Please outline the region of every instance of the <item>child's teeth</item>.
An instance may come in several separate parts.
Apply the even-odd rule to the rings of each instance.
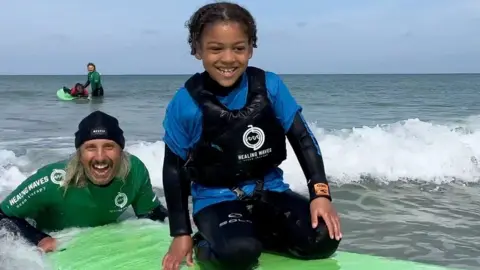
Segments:
[[[234,71],[233,67],[232,69],[221,69],[219,70],[223,73],[229,73]]]

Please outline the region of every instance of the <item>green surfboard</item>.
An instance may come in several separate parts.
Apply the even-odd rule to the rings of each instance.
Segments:
[[[61,100],[67,100],[65,101],[72,100],[76,99],[76,98],[67,93],[66,94],[63,90],[63,88],[62,88],[60,89],[56,92],[57,97]]]
[[[62,87],[62,89],[59,89],[56,93],[57,97],[61,100],[68,101],[73,100],[77,100],[79,101],[84,100],[88,101],[89,99],[89,97],[74,97],[69,94],[64,92]]]
[[[147,220],[130,220],[122,223],[83,230],[73,235],[63,236],[55,236],[60,244],[57,252],[48,253],[48,260],[56,270],[105,270],[109,269],[122,270],[140,269],[145,270],[161,270],[162,259],[169,247],[171,240],[169,233],[168,225],[158,223]],[[260,259],[259,270],[283,270],[300,269],[311,270],[315,269],[322,270],[454,270],[452,268],[430,265],[375,256],[344,252],[336,252],[331,258],[322,260],[305,261],[288,258],[282,256],[263,253]],[[181,269],[200,269],[197,265],[188,268],[185,264]]]

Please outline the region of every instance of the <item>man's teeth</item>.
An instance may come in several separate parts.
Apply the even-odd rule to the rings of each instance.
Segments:
[[[236,68],[228,68],[230,69],[219,68],[219,71],[222,73],[230,73],[234,72]]]
[[[96,164],[92,166],[95,168],[98,169],[104,169],[108,167],[108,164]]]

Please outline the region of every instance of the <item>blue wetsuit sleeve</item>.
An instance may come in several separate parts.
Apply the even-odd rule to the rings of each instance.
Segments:
[[[321,152],[316,139],[312,133],[300,112],[297,112],[295,116],[292,124],[286,135],[295,153],[306,178],[311,201],[312,200],[321,197],[331,200],[331,195],[325,171],[323,159]]]
[[[278,75],[271,73],[267,73],[267,87],[271,96],[270,98],[274,107],[275,112],[286,132],[287,137],[295,153],[305,175],[310,196],[312,200],[319,197],[324,197],[331,200],[330,190],[326,176],[324,166],[322,155],[317,141],[301,113],[302,109],[300,105],[298,105],[288,88]]]
[[[183,167],[193,140],[197,137],[199,132],[196,114],[196,109],[195,105],[188,94],[181,89],[177,92],[167,108],[163,125],[165,132],[164,138],[165,148],[163,171],[163,183],[169,219],[170,235],[174,237],[184,235],[190,235],[192,232],[189,216],[188,203],[188,197],[190,193],[190,184],[183,171]]]
[[[184,235],[190,235],[192,231],[189,215],[188,202],[188,197],[190,193],[190,183],[184,173],[182,167],[186,162],[176,155],[166,145],[165,149],[163,169],[163,184],[169,219],[170,235],[174,237]]]
[[[190,146],[191,139],[192,135],[188,132],[193,128],[190,127],[189,120],[182,116],[185,110],[185,107],[182,107],[182,94],[178,90],[175,95],[167,107],[163,124],[164,129],[165,133],[163,140],[164,142],[172,152],[181,158],[185,160],[187,159],[188,150]]]
[[[266,80],[267,88],[269,92],[269,96],[273,106],[276,115],[285,131],[286,133],[292,124],[295,116],[297,112],[302,110],[301,106],[298,104],[281,78],[277,75],[268,71],[266,74]]]

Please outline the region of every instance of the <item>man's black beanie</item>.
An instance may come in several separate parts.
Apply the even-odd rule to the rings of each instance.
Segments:
[[[116,118],[105,113],[100,111],[95,111],[90,114],[81,121],[78,126],[78,130],[75,134],[75,148],[79,148],[83,143],[89,140],[98,139],[106,139],[111,140],[115,142],[123,149],[125,145],[125,139],[123,135],[123,130],[119,127],[119,123]]]

